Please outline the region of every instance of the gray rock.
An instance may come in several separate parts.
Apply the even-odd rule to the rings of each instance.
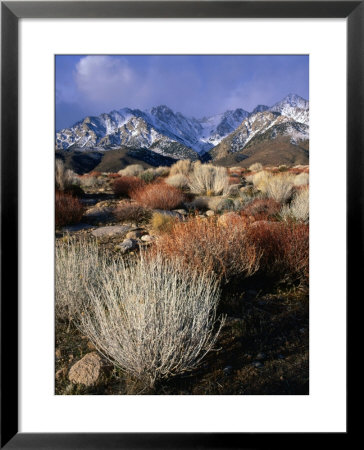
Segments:
[[[119,226],[115,225],[116,226],[110,226],[100,227],[92,231],[92,235],[96,237],[112,237],[120,235],[125,235],[133,227],[126,225]]]
[[[125,253],[133,250],[137,248],[138,247],[138,243],[136,240],[132,239],[125,239],[121,244],[116,247],[119,250],[123,253]]]
[[[256,359],[257,360],[259,361],[260,359],[260,361],[265,359],[266,358],[266,354],[263,352],[261,352],[257,354]]]
[[[79,224],[67,226],[62,228],[63,233],[64,232],[68,232],[70,233],[92,228],[92,226],[88,224],[83,223],[79,223]]]
[[[210,217],[208,216],[214,216],[215,214],[216,213],[212,210],[208,210],[207,212],[206,210],[206,214],[205,212],[206,216]]]
[[[146,231],[141,229],[137,230],[134,230],[130,231],[126,234],[126,238],[129,239],[138,239],[142,237],[142,236],[146,234]]]

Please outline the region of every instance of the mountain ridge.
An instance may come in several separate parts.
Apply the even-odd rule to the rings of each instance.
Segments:
[[[124,108],[95,116],[88,116],[77,122],[71,127],[60,130],[56,134],[56,150],[62,150],[106,150],[122,146],[148,149],[153,147],[153,151],[162,155],[178,159],[190,158],[195,159],[200,155],[213,149],[232,133],[246,120],[257,114],[268,112],[288,117],[296,122],[308,124],[308,101],[295,94],[290,94],[271,107],[264,105],[259,105],[251,112],[239,108],[199,119],[186,117],[180,112],[175,112],[166,105],[160,105],[144,111],[138,109]]]

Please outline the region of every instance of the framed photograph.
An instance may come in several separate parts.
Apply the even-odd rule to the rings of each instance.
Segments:
[[[2,57],[1,83],[1,448],[244,448],[261,446],[278,438],[308,440],[312,433],[334,433],[347,438],[347,303],[362,274],[363,130],[363,5],[361,1],[223,2],[216,1],[1,2]]]

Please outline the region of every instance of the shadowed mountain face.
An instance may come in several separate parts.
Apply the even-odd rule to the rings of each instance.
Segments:
[[[189,118],[163,105],[144,111],[126,108],[95,117],[88,117],[68,128],[56,132],[56,150],[68,161],[79,161],[76,165],[79,171],[89,167],[96,161],[110,161],[106,165],[111,172],[119,165],[113,156],[116,150],[124,152],[128,159],[134,151],[133,160],[144,161],[151,165],[157,165],[164,160],[166,166],[179,159],[198,159],[209,160],[221,164],[229,162],[246,164],[259,156],[260,162],[265,163],[265,154],[272,155],[267,159],[278,161],[278,164],[295,164],[308,162],[309,119],[309,102],[294,94],[290,94],[281,101],[270,107],[260,104],[250,113],[241,108],[201,119]],[[74,155],[66,157],[66,153]],[[114,168],[112,161],[116,164]]]

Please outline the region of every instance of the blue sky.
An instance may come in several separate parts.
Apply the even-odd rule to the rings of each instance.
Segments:
[[[308,99],[309,93],[309,55],[196,55],[182,56],[146,55],[56,55],[56,130],[64,128],[89,115],[96,115],[125,107],[144,109],[163,104],[190,117],[198,118],[223,112],[229,109],[241,108],[251,111],[258,104],[272,105],[291,92]]]

